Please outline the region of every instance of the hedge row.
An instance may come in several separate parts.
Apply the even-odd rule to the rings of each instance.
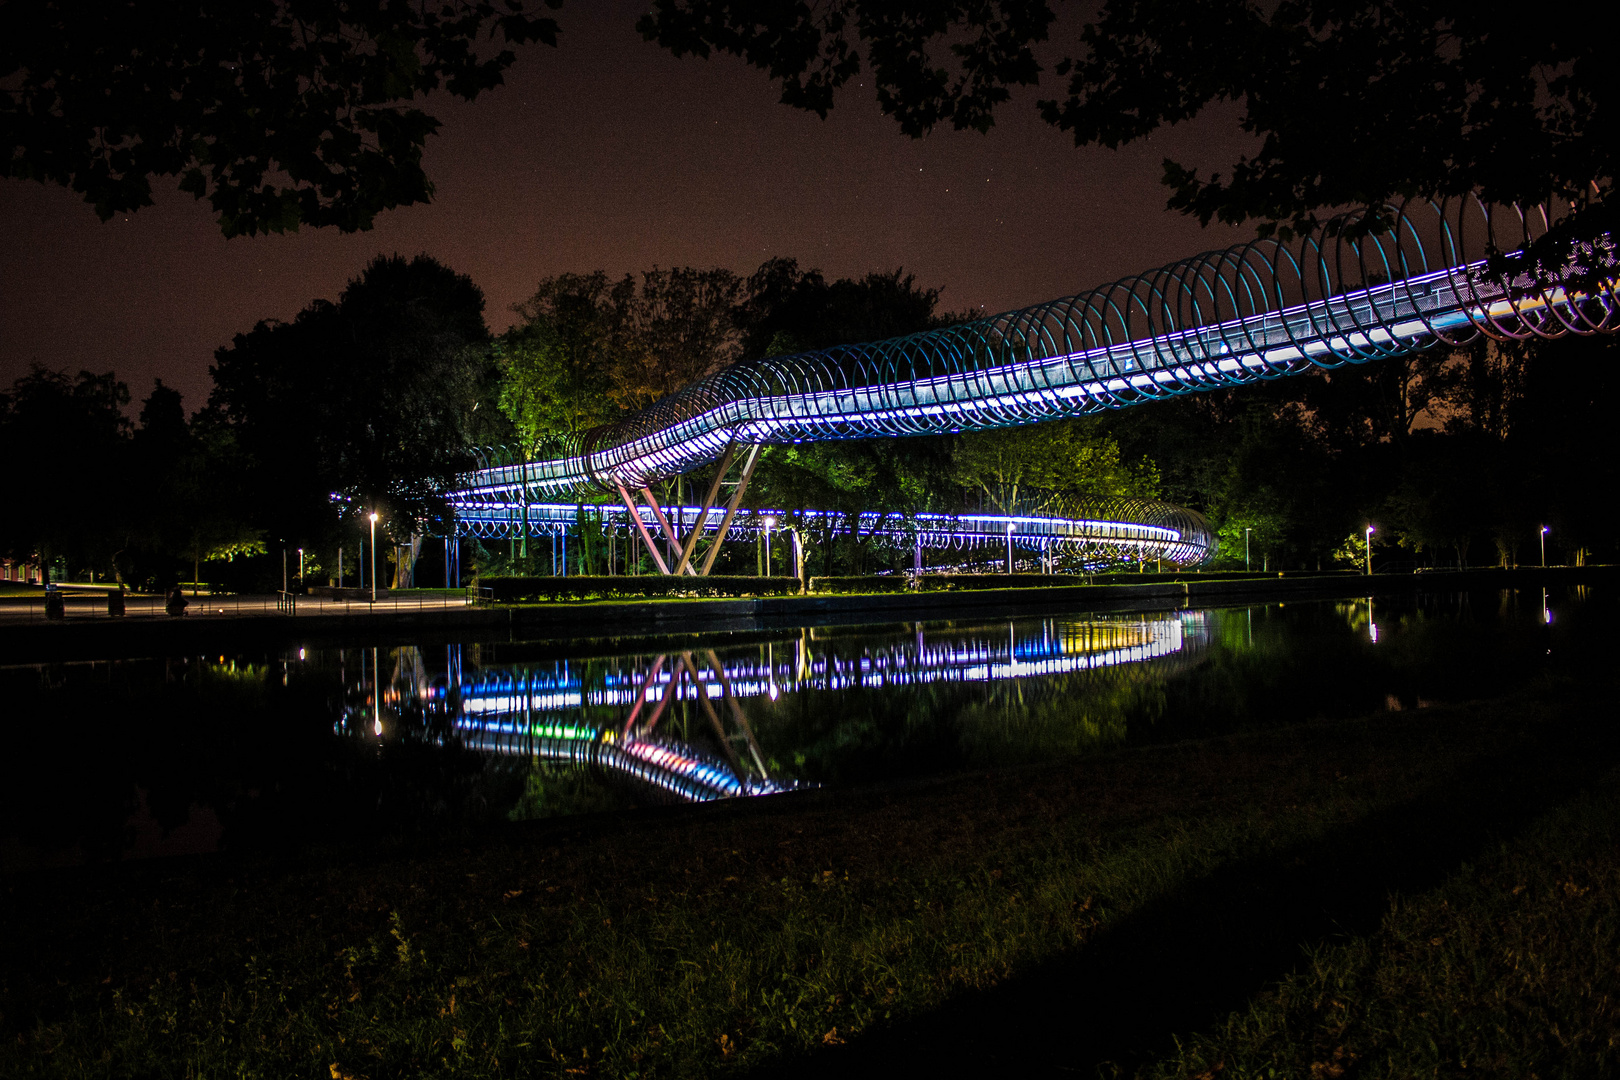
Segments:
[[[807,592],[818,594],[844,594],[893,593],[912,591],[912,580],[908,575],[895,574],[886,576],[810,577]]]
[[[611,599],[681,596],[694,597],[735,597],[797,594],[798,581],[789,577],[722,576],[674,578],[661,575],[634,576],[488,577],[479,582],[495,601]],[[1147,583],[1204,578],[1277,578],[1280,573],[1216,573],[1198,575],[1182,574],[1112,574],[1099,576],[1030,574],[925,574],[919,579],[902,574],[810,578],[808,592],[822,595],[959,591],[1103,584]]]
[[[889,593],[915,591],[955,591],[1073,585],[1088,584],[1088,578],[1076,575],[1017,574],[923,574],[914,585],[911,576],[896,575],[837,577],[811,577],[808,591],[819,594]]]
[[[798,590],[798,580],[791,577],[716,576],[700,577],[686,576],[640,575],[636,576],[580,576],[484,577],[478,583],[495,601],[611,599],[679,596],[728,597],[795,594]]]
[[[1206,570],[1183,570],[1159,573],[1150,572],[1144,573],[1125,571],[1098,573],[1093,580],[1095,584],[1141,584],[1204,580],[1274,580],[1285,578],[1353,576],[1362,572],[1358,570],[1332,570],[1320,571],[1302,570],[1280,571],[1248,571],[1225,569]]]

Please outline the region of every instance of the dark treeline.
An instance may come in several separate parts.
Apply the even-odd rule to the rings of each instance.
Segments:
[[[1160,467],[1163,497],[1203,509],[1220,531],[1225,565],[1241,565],[1246,527],[1255,566],[1298,568],[1361,563],[1366,526],[1373,526],[1374,568],[1536,563],[1545,526],[1548,562],[1582,563],[1616,557],[1616,460],[1609,446],[1620,346],[1611,336],[1506,343],[1481,340],[1466,348],[1346,367],[1125,410],[1105,421],[1127,452],[1150,452]]]
[[[7,514],[0,543],[10,558],[44,563],[55,576],[115,581],[148,589],[199,578],[241,588],[280,587],[282,551],[306,550],[309,581],[324,580],[335,568],[340,543],[352,576],[368,512],[380,513],[379,556],[392,555],[393,540],[409,545],[398,584],[410,583],[411,553],[441,509],[440,482],[465,466],[468,445],[506,432],[492,404],[498,380],[478,287],[423,255],[411,260],[377,257],[333,302],[317,299],[290,322],[263,321],[216,352],[210,400],[187,419],[179,394],[158,382],[132,423],[123,415],[130,391],[111,374],[70,376],[36,367],[4,396],[0,434],[4,457],[41,481]]]
[[[507,334],[490,335],[478,286],[428,257],[377,257],[334,301],[316,300],[289,322],[263,321],[216,352],[211,398],[188,416],[178,393],[159,381],[139,403],[113,373],[71,375],[37,366],[0,397],[0,450],[15,476],[30,479],[0,525],[3,555],[48,566],[54,576],[155,588],[201,579],[241,589],[280,585],[283,552],[304,551],[307,582],[335,577],[340,549],[352,575],[375,511],[385,583],[442,582],[441,546],[423,540],[444,533],[443,485],[473,462],[471,447],[499,445],[531,459],[599,424],[613,421],[733,361],[918,332],[966,318],[940,310],[940,294],[900,271],[832,281],[787,259],[772,259],[747,279],[725,270],[656,269],[637,275],[567,274],[541,281]],[[1222,536],[1221,565],[1259,568],[1323,568],[1361,563],[1367,526],[1374,526],[1374,560],[1383,569],[1536,561],[1543,526],[1551,562],[1613,557],[1615,464],[1607,442],[1618,352],[1609,338],[1476,345],[1321,372],[1026,428],[948,436],[820,443],[767,449],[746,502],[784,511],[788,526],[807,508],[840,513],[987,510],[1058,513],[1090,498],[1156,496],[1204,511]],[[865,573],[906,564],[909,556],[874,538],[801,528],[809,573]],[[589,507],[605,497],[583,494],[570,572],[627,570],[624,545],[611,549]],[[465,570],[547,572],[538,546],[498,543],[476,550]],[[716,570],[756,573],[758,552],[727,552]],[[663,496],[689,499],[710,479],[702,473],[668,483]]]

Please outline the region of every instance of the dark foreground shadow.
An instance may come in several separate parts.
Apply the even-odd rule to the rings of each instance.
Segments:
[[[1297,967],[1303,946],[1339,934],[1365,934],[1377,929],[1392,893],[1433,889],[1462,864],[1483,853],[1599,778],[1620,758],[1616,739],[1607,732],[1565,730],[1514,757],[1481,761],[1379,815],[1359,820],[1315,843],[1224,868],[1132,913],[1086,947],[989,991],[967,994],[940,1010],[801,1060],[776,1063],[756,1075],[775,1077],[874,1075],[948,1077],[1089,1077],[1124,1072],[1174,1049],[1172,1037],[1219,1021]]]

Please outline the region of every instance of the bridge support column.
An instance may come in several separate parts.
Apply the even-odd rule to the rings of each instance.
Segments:
[[[627,509],[631,523],[638,531],[659,572],[666,575],[670,572],[640,516],[634,502],[622,483],[616,483],[616,487]]]
[[[699,574],[704,577],[709,574],[745,493],[763,447],[757,444],[752,446],[744,461],[742,472],[732,496],[729,501],[715,540],[707,552]]]
[[[734,451],[734,442],[729,442],[720,460],[712,483],[689,535],[682,549],[680,558],[673,572],[677,577],[687,570],[698,539],[718,493],[723,480],[730,467]],[[723,534],[716,541],[716,545],[723,538]]]
[[[648,486],[644,485],[639,491],[653,512],[669,543],[672,559],[675,550],[679,547],[680,543],[677,533],[664,513]],[[670,571],[665,569],[665,573],[679,574],[679,570]],[[659,563],[662,570],[665,564],[660,559]]]

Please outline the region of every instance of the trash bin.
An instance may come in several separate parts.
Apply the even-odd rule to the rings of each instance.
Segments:
[[[125,615],[125,599],[123,590],[108,590],[107,599],[108,615],[114,617],[121,617]]]
[[[62,620],[65,616],[64,599],[63,594],[52,586],[47,586],[44,605],[46,618],[50,620]]]

